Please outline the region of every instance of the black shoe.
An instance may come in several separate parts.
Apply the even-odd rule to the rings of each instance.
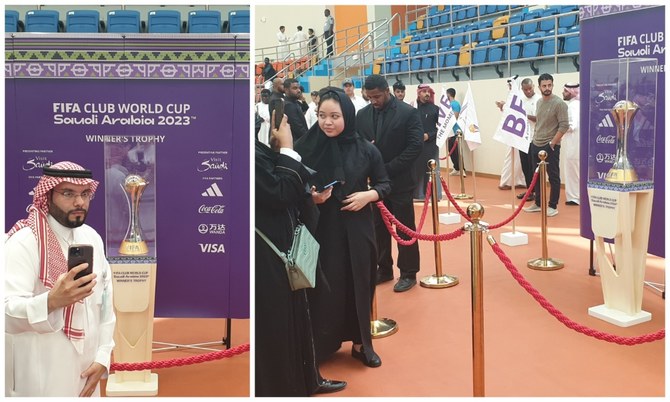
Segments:
[[[387,274],[383,273],[380,269],[376,273],[376,284],[379,284],[394,280],[393,274],[392,272]]]
[[[347,383],[344,381],[332,380],[322,379],[317,389],[314,393],[317,394],[321,394],[338,392],[346,388]]]
[[[410,289],[414,286],[416,285],[416,279],[410,278],[406,278],[401,277],[395,285],[394,287],[394,291],[397,292],[404,292]]]
[[[565,202],[565,205],[570,205],[574,206],[579,205],[577,202],[573,201],[569,201]]]
[[[373,356],[370,360],[367,359],[362,346],[360,351],[356,351],[356,349],[352,346],[351,356],[359,360],[364,364],[369,367],[375,368],[381,366],[382,363],[380,358],[373,350]]]
[[[523,197],[524,197],[526,193],[524,192],[520,193],[515,197],[518,199],[523,199]]]
[[[532,193],[528,195],[527,201],[534,201],[535,198],[533,193]],[[524,192],[517,195],[517,199],[523,199],[526,193]]]

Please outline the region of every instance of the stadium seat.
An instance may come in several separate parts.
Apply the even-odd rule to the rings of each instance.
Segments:
[[[471,64],[471,49],[475,48],[477,45],[476,41],[471,43],[467,44],[466,44],[461,47],[459,51],[458,64],[458,65],[462,66],[466,66]]]
[[[430,49],[428,50],[427,50],[424,57],[422,58],[421,63],[421,69],[424,70],[431,69],[435,67],[435,51],[434,49]]]
[[[449,23],[451,20],[451,13],[450,11],[446,11],[439,15],[439,24],[442,25]]]
[[[424,51],[429,50],[427,49],[431,48],[432,44],[430,40],[431,38],[431,34],[429,33],[425,33],[420,35],[420,37],[419,50]]]
[[[453,67],[457,65],[458,61],[458,53],[449,53],[446,55],[445,62],[445,67]]]
[[[421,69],[421,64],[425,51],[419,50],[412,57],[410,63],[410,67],[412,71],[416,71]]]
[[[507,42],[508,42],[507,38],[500,38],[495,40],[490,44],[495,45],[499,45],[494,47],[489,48],[488,57],[488,62],[498,62],[507,59]]]
[[[526,39],[526,35],[521,34],[511,38],[510,51],[509,58],[510,60],[514,60],[522,57],[522,52],[521,54],[523,43],[519,42],[525,39]]]
[[[523,19],[524,23],[522,25],[522,33],[528,35],[533,33],[538,30],[538,21],[536,20],[540,18],[540,14],[537,10],[532,12],[529,12],[524,15]]]
[[[62,24],[59,20],[59,12],[54,10],[32,10],[25,13],[25,26],[26,32],[51,32],[55,33],[63,30]]]
[[[451,46],[452,44],[452,39],[453,29],[449,28],[448,28],[441,31],[441,36],[438,42],[439,49],[440,48],[447,48]]]
[[[487,46],[492,42],[490,40],[486,40],[477,44],[477,45],[472,52],[472,64],[477,64],[486,63],[489,49]]]
[[[493,21],[492,25],[494,28],[491,33],[491,37],[493,40],[501,38],[505,36],[505,29],[504,25],[508,24],[510,18],[508,14],[497,18]]]
[[[148,19],[147,32],[152,33],[181,33],[181,12],[174,10],[155,10],[148,13]]]
[[[66,32],[76,32],[95,33],[100,32],[100,23],[99,12],[96,10],[71,10],[66,13]]]
[[[470,6],[465,9],[466,10],[465,17],[467,19],[475,18],[477,15],[477,6]]]
[[[546,8],[542,14],[542,20],[540,21],[539,30],[547,32],[555,28],[556,22],[556,18],[553,16],[559,13],[559,9],[555,7]]]
[[[477,34],[476,32],[478,28],[478,23],[474,22],[476,23],[467,24],[464,28],[464,43],[476,42],[477,40]]]
[[[249,10],[234,10],[229,12],[228,16],[229,26],[229,33],[250,33],[250,15]]]
[[[524,58],[534,58],[540,55],[542,41],[534,40],[528,41],[523,43],[522,54]],[[544,33],[540,31],[528,35],[526,39],[535,39],[543,37]]]
[[[221,33],[221,13],[217,10],[196,10],[188,12],[188,33]]]
[[[19,15],[18,11],[12,10],[5,10],[5,32],[9,33],[12,32],[19,32]]]
[[[458,46],[462,45],[465,41],[464,28],[460,26],[453,29],[453,33],[454,35],[452,39],[452,46]]]
[[[555,35],[555,30],[551,30],[546,33],[545,38],[542,45],[542,54],[546,56],[552,55],[562,52],[562,46],[564,39],[560,36],[566,33],[566,28],[559,28],[557,32],[559,36],[557,38]]]
[[[509,19],[509,27],[510,37],[513,37],[518,35],[523,32],[521,32],[521,25],[517,23],[522,21],[523,16],[520,14],[514,14],[516,15],[512,15]]]
[[[140,15],[139,11],[133,10],[112,10],[107,13],[107,32],[112,33],[140,33],[141,29],[140,26]]]
[[[401,59],[400,61],[399,68],[398,72],[407,72],[409,69],[409,63],[407,59]]]
[[[578,34],[574,36],[570,36],[565,39],[563,50],[563,53],[574,53],[579,52],[580,48],[580,43]]]
[[[476,40],[479,42],[492,39],[492,21],[490,20],[484,20],[479,22],[477,27],[478,27],[479,32],[477,34]]]
[[[567,15],[563,15],[559,16],[558,20],[558,24],[559,28],[570,28],[576,25],[577,25],[577,14],[575,13],[576,14]],[[561,14],[562,14],[566,12],[562,11]]]

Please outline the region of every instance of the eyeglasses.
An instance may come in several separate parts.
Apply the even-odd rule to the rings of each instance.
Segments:
[[[73,200],[77,198],[75,197],[80,197],[85,201],[89,201],[93,199],[94,198],[94,194],[92,191],[88,190],[84,191],[81,193],[77,193],[73,191],[67,190],[66,190],[62,192],[61,191],[53,190],[55,192],[60,194],[65,198],[68,200]]]

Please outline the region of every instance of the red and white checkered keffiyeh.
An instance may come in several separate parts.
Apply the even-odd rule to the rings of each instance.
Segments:
[[[51,289],[60,275],[68,271],[67,262],[56,236],[49,226],[47,219],[48,213],[48,193],[61,182],[67,182],[79,185],[88,185],[94,193],[99,183],[95,180],[89,178],[57,177],[43,175],[34,190],[33,203],[30,207],[28,217],[17,222],[7,234],[7,239],[23,227],[30,227],[37,240],[40,264],[39,278],[47,289]],[[83,312],[74,311],[83,308],[83,303],[79,302],[64,308],[64,326],[63,331],[72,342],[77,350],[82,350],[79,344],[84,338],[83,321],[85,317]],[[66,170],[86,170],[79,165],[71,162],[63,161],[50,166],[51,169]]]

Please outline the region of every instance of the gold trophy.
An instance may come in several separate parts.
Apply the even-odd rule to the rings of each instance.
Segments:
[[[615,162],[608,172],[605,179],[606,181],[616,183],[623,183],[638,181],[638,176],[627,155],[627,140],[631,121],[632,121],[639,109],[638,105],[631,101],[623,100],[616,103],[611,112],[615,122],[617,130],[617,137]]]
[[[140,200],[142,195],[145,190],[148,183],[145,179],[138,175],[131,174],[126,177],[122,185],[128,201],[130,210],[130,218],[128,230],[120,246],[119,253],[125,255],[143,255],[148,253],[148,246],[143,238],[142,231],[140,224],[139,209]]]

